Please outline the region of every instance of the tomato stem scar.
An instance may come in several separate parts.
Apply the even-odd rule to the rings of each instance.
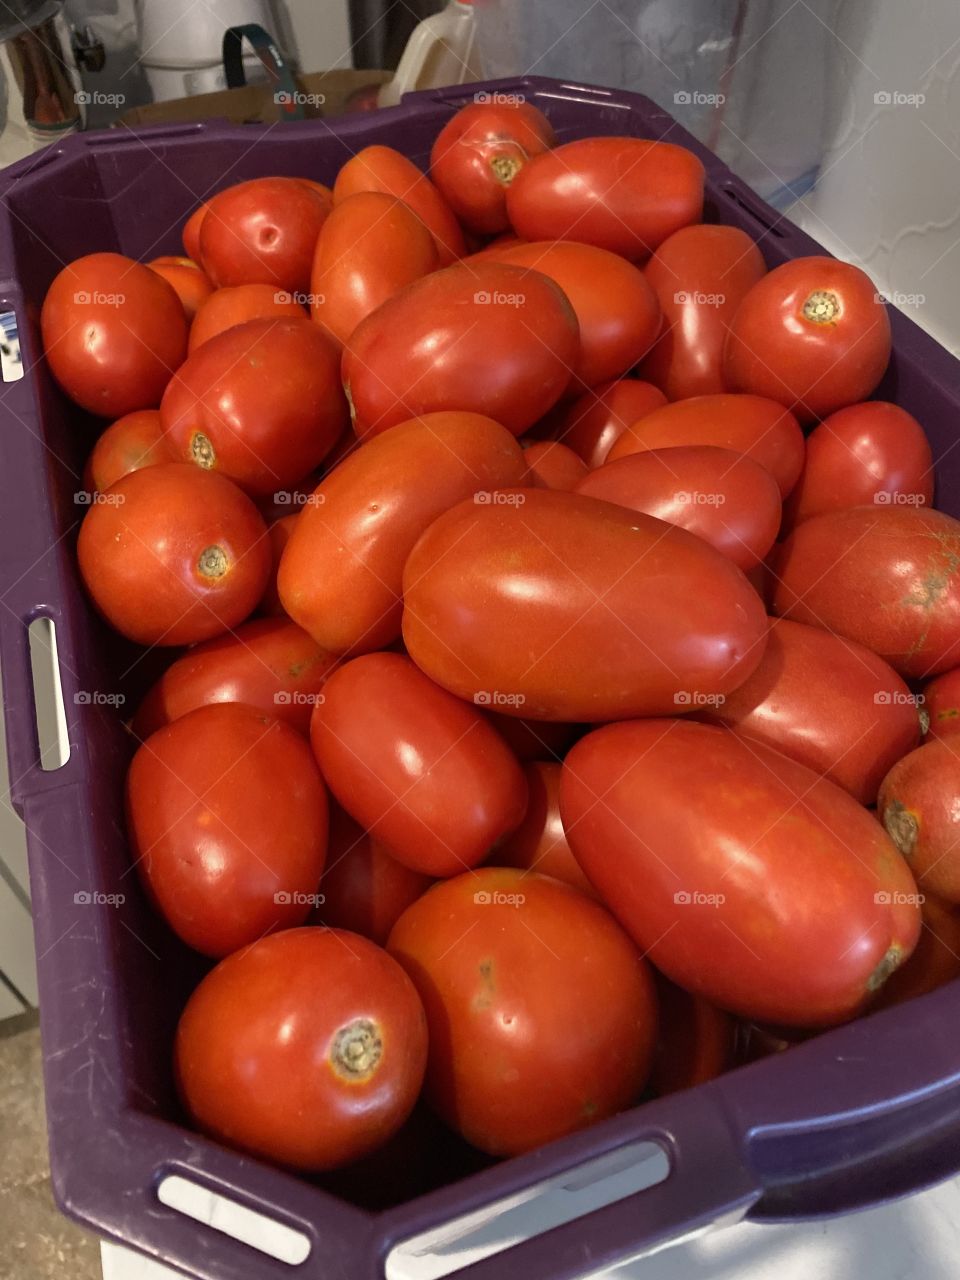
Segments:
[[[841,308],[840,301],[836,294],[828,291],[818,290],[810,294],[803,305],[802,312],[805,319],[816,324],[830,324],[835,322],[841,314]]]
[[[199,432],[195,432],[191,440],[191,454],[195,462],[204,469],[213,468],[216,458],[215,452],[209,438]]]
[[[217,545],[213,545],[206,548],[201,552],[198,562],[198,570],[201,576],[207,578],[220,578],[226,572],[228,565],[228,558],[223,548]]]
[[[345,1079],[355,1082],[367,1079],[374,1073],[382,1056],[383,1048],[382,1039],[378,1026],[370,1019],[360,1018],[352,1021],[339,1029],[334,1036],[330,1053],[330,1060],[336,1073]]]

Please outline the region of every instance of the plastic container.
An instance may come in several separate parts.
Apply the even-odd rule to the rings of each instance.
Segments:
[[[80,589],[72,547],[83,508],[73,500],[93,428],[56,392],[41,360],[36,320],[45,289],[63,262],[94,249],[117,249],[140,259],[177,250],[179,225],[199,200],[231,182],[272,173],[310,176],[330,184],[347,154],[374,141],[399,148],[424,167],[438,129],[477,88],[416,95],[395,110],[340,120],[273,126],[184,125],[76,136],[0,175],[0,307],[20,316],[25,374],[0,393],[0,646],[12,797],[27,826],[41,994],[41,1017],[53,1184],[61,1208],[91,1228],[207,1280],[274,1280],[294,1274],[291,1267],[164,1204],[176,1175],[277,1221],[299,1241],[300,1277],[366,1280],[444,1273],[390,1252],[408,1238],[441,1230],[446,1270],[471,1254],[457,1244],[454,1219],[499,1215],[483,1247],[512,1246],[463,1270],[467,1280],[572,1280],[709,1225],[748,1214],[752,1220],[793,1219],[854,1209],[931,1184],[960,1168],[960,984],[866,1018],[687,1092],[652,1102],[524,1157],[492,1166],[427,1126],[417,1142],[363,1168],[304,1180],[226,1150],[183,1127],[169,1077],[170,1042],[178,1012],[205,965],[173,939],[145,903],[129,861],[122,825],[122,783],[131,745],[105,695],[133,696],[150,679],[149,660],[112,638],[94,616]],[[814,242],[772,211],[650,101],[628,93],[529,78],[482,85],[486,92],[520,93],[547,113],[562,140],[597,134],[668,135],[701,155],[708,170],[707,217],[742,227],[758,240],[770,265],[818,250]],[[952,447],[960,414],[960,365],[911,322],[893,310],[894,357],[880,392],[914,413],[928,430],[937,462],[940,506],[960,516],[960,451]],[[26,625],[39,616],[54,621],[72,755],[62,768],[40,769]],[[558,1179],[560,1200],[588,1196],[587,1214],[516,1244],[521,1225],[503,1207],[524,1203],[543,1179]],[[641,1191],[652,1150],[669,1176]]]
[[[444,9],[420,22],[410,35],[393,78],[380,88],[377,103],[382,107],[395,106],[406,93],[441,86],[449,86],[479,79],[481,71],[476,44],[476,24],[472,0],[449,0]]]

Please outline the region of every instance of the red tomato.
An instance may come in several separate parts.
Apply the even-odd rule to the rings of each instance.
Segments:
[[[434,237],[440,266],[446,266],[463,255],[465,247],[462,231],[453,213],[435,186],[410,160],[392,148],[376,145],[367,147],[356,154],[339,170],[333,190],[334,205],[338,205],[348,197],[361,192],[380,192],[404,201],[428,228]]]
[[[226,1144],[304,1171],[331,1169],[353,1161],[382,1145],[400,1128],[412,1110],[423,1080],[427,1051],[426,1026],[422,1005],[408,977],[385,951],[357,935],[338,930],[301,928],[263,939],[218,964],[193,993],[181,1017],[175,1043],[175,1075],[184,1106],[200,1129]]]
[[[142,468],[173,460],[162,431],[159,412],[153,409],[132,412],[122,417],[105,429],[96,442],[85,469],[84,483],[88,492],[104,492],[124,476]]]
[[[610,725],[589,734],[571,749],[563,768],[560,802],[564,825],[574,854],[604,900],[654,964],[683,988],[741,1016],[800,1026],[823,1026],[851,1017],[914,948],[921,924],[910,870],[872,815],[839,787],[759,742],[750,742],[727,729],[678,720],[653,720]]]
[[[364,191],[339,202],[322,229],[316,245],[310,283],[310,315],[339,349],[346,345],[358,324],[380,305],[410,283],[435,270],[439,262],[434,240],[428,228],[405,202],[382,192]]]
[[[391,652],[358,657],[337,669],[324,684],[324,701],[316,706],[311,725],[311,742],[325,779],[342,807],[404,865],[429,876],[449,876],[482,862],[496,841],[520,823],[526,804],[526,783],[516,759],[480,712],[431,683],[407,658]]]
[[[880,785],[877,807],[887,832],[907,861],[916,878],[919,889],[960,904],[960,754],[949,740],[934,740],[911,752],[895,763]]]
[[[486,706],[486,716],[498,731],[516,757],[522,762],[539,760],[559,762],[577,735],[577,726],[560,722],[551,722],[520,718],[498,712]]]
[[[697,397],[671,403],[639,420],[622,432],[607,455],[608,463],[644,450],[671,448],[683,445],[712,445],[744,454],[767,469],[776,479],[783,498],[791,491],[801,471],[804,457],[804,439],[795,415],[772,400],[757,396],[723,394]]]
[[[666,404],[666,398],[660,390],[647,382],[629,379],[623,379],[598,386],[577,399],[566,411],[557,431],[557,438],[578,453],[590,468],[598,467],[605,461],[614,443],[628,426],[652,413]]]
[[[587,464],[571,449],[559,441],[536,441],[526,446],[523,451],[527,472],[523,482],[531,487],[566,490],[573,490],[588,472]]]
[[[735,565],[697,537],[657,520],[596,499],[554,490],[500,490],[497,502],[485,506],[463,502],[439,518],[419,540],[404,570],[403,638],[410,656],[435,682],[467,699],[484,699],[504,712],[547,720],[594,721],[673,711],[679,693],[723,694],[742,683],[759,661],[765,641],[766,617],[760,599]]]
[[[304,309],[291,295],[268,284],[249,284],[215,290],[199,309],[190,328],[188,351],[192,353],[199,346],[227,329],[254,319],[279,318],[304,318]]]
[[[48,290],[41,311],[41,331],[46,358],[54,378],[71,399],[94,414],[115,419],[133,411],[157,406],[170,378],[186,355],[187,321],[179,299],[169,284],[142,264],[115,253],[95,253],[78,259],[59,272]]]
[[[213,286],[202,269],[189,258],[176,256],[157,257],[146,264],[152,270],[171,285],[180,300],[188,321],[192,320],[200,306],[213,291]]]
[[[509,226],[506,204],[506,191],[524,164],[532,157],[556,145],[556,136],[548,120],[536,107],[526,103],[475,102],[460,109],[439,133],[431,151],[430,176],[462,224],[477,235],[490,235],[506,231]]]
[[[145,645],[184,645],[207,639],[241,623],[250,613],[263,593],[269,571],[269,551],[264,522],[251,501],[226,478],[178,463],[165,463],[135,471],[122,478],[88,510],[81,526],[78,544],[79,567],[87,590],[109,623],[128,638]]]
[[[657,1096],[663,1096],[713,1079],[734,1065],[736,1026],[734,1019],[711,1003],[682,989],[654,970],[659,1012],[659,1033],[655,1050],[650,1085]]]
[[[528,786],[528,803],[523,822],[502,841],[492,856],[497,864],[540,873],[561,881],[596,899],[597,895],[572,853],[565,835],[559,811],[560,762],[531,761],[524,768]]]
[[[788,755],[841,786],[865,805],[874,804],[882,778],[896,761],[917,745],[921,728],[914,698],[896,672],[872,651],[815,627],[780,619],[772,620],[765,653],[751,677],[716,706],[704,708],[702,714]]]
[[[885,305],[870,278],[856,266],[823,256],[795,259],[771,271],[748,291],[732,321],[725,346],[724,376],[728,389],[769,397],[792,409],[804,421],[823,418],[841,408],[866,399],[872,393],[886,370],[891,350],[890,327]]]
[[[532,159],[517,176],[507,193],[507,208],[512,226],[519,236],[527,240],[568,239],[595,245],[630,259],[644,258],[676,230],[702,219],[704,167],[693,153],[673,144],[626,137],[596,137],[569,142]]]
[[[775,562],[774,613],[824,628],[864,645],[887,660],[904,677],[922,679],[950,669],[960,658],[960,523],[941,512],[913,508],[883,506],[842,509],[814,517],[799,525],[784,543]]]
[[[684,446],[634,453],[590,471],[576,486],[576,492],[618,504],[681,527],[704,539],[745,571],[761,561],[773,545],[780,527],[781,504],[778,486],[771,473],[745,455],[709,446]]]
[[[886,1007],[930,992],[960,976],[960,907],[940,900],[927,893],[921,907],[923,928],[916,948],[907,962],[894,973],[882,989],[878,1002],[879,1007]]]
[[[255,179],[231,186],[211,199],[199,230],[200,264],[217,287],[259,283],[271,285],[280,290],[307,291],[309,284],[311,265],[317,238],[331,207],[330,200],[304,182],[292,178],[276,177]]]
[[[938,676],[924,687],[922,703],[922,710],[926,715],[927,723],[926,734],[931,738],[947,739],[960,732],[960,667],[956,667]]]
[[[332,207],[333,197],[332,189],[328,186],[313,179],[299,177],[295,179],[320,196],[322,200],[326,203],[328,207]]]
[[[355,429],[361,440],[419,414],[448,410],[484,413],[518,436],[555,404],[567,386],[579,347],[577,319],[562,291],[543,274],[493,262],[474,267],[459,266],[436,272],[406,287],[365,319],[357,328],[343,357],[343,380],[353,404]]]
[[[200,263],[200,227],[207,211],[209,202],[207,201],[197,207],[184,223],[182,234],[182,241],[185,255],[195,263]]]
[[[168,387],[161,404],[161,419],[172,450],[182,460],[229,477],[251,494],[262,496],[292,487],[317,466],[337,439],[347,418],[347,407],[340,388],[337,352],[324,334],[304,317],[299,319],[259,319],[236,326],[207,341],[191,355]]]
[[[807,438],[805,465],[785,511],[788,527],[826,511],[867,504],[931,506],[933,500],[934,482],[931,449],[921,426],[909,413],[888,402],[867,402],[838,410],[815,428]]]
[[[277,576],[282,556],[295,524],[297,517],[292,514],[274,520],[267,529],[271,556],[272,566],[266,589],[257,609],[258,613],[268,617],[288,617],[279,598],[277,586]]]
[[[133,860],[150,894],[167,923],[185,943],[209,956],[221,956],[253,943],[267,931],[302,924],[316,898],[326,853],[328,813],[326,792],[309,747],[301,735],[258,710],[232,703],[198,707],[150,736],[136,751],[127,778],[127,822]]]
[[[745,232],[733,226],[700,225],[682,228],[664,241],[652,256],[645,269],[646,279],[657,295],[664,321],[659,339],[648,354],[641,369],[642,376],[662,389],[670,400],[726,391],[722,370],[724,344],[729,326],[747,291],[765,274],[766,268],[759,249]]]
[[[404,563],[421,534],[440,514],[471,494],[477,504],[490,500],[493,489],[522,482],[525,472],[524,454],[510,433],[493,421],[474,413],[434,413],[399,425],[364,445],[323,480],[300,516],[282,560],[277,583],[284,610],[324,647],[340,653],[370,651],[392,643],[400,634],[402,610],[401,588]]]
[[[389,949],[412,977],[426,1008],[430,1044],[425,1088],[427,1099],[446,1122],[482,1151],[501,1156],[519,1154],[608,1117],[636,1101],[649,1072],[655,1034],[656,1002],[649,967],[610,915],[589,898],[550,878],[508,869],[488,868],[433,887],[401,916],[390,936]]]

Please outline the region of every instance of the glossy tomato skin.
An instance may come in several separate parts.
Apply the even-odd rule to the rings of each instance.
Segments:
[[[343,381],[353,405],[355,431],[362,440],[419,414],[454,410],[484,413],[518,436],[547,412],[566,390],[579,348],[577,319],[563,292],[543,274],[497,263],[486,263],[475,267],[457,266],[438,271],[406,287],[366,318],[356,329],[343,356]]]
[[[433,887],[399,918],[387,947],[409,973],[424,1002],[431,1039],[425,1087],[427,1099],[446,1122],[480,1150],[501,1156],[523,1153],[616,1113],[636,1100],[649,1072],[656,1025],[656,1000],[649,968],[623,931],[600,905],[551,878],[509,869],[485,868]]]
[[[209,202],[207,201],[197,207],[184,223],[182,234],[182,241],[185,255],[194,262],[200,264],[200,244],[199,237],[200,227],[206,214]]]
[[[401,588],[404,563],[420,535],[441,513],[469,496],[481,503],[497,488],[522,482],[526,469],[523,453],[513,436],[496,422],[474,413],[432,413],[399,425],[366,443],[320,483],[298,520],[281,562],[277,585],[285,611],[325,647],[339,653],[371,651],[389,644],[400,635],[402,608]]]
[[[385,1143],[408,1118],[419,1092],[427,1060],[426,1027],[422,1005],[408,977],[386,952],[360,936],[341,930],[302,928],[267,937],[221,962],[197,987],[180,1018],[175,1045],[175,1077],[184,1106],[200,1129],[228,1145],[300,1170],[327,1170],[356,1160]]]
[[[266,587],[257,609],[257,613],[266,617],[275,617],[288,618],[280,600],[277,585],[277,577],[282,556],[297,519],[297,515],[289,514],[274,520],[268,526],[267,531],[271,557],[271,570]]]
[[[699,395],[720,393],[726,390],[723,375],[723,351],[728,328],[745,294],[767,271],[759,249],[746,233],[736,227],[706,224],[681,228],[660,245],[648,262],[643,273],[657,296],[664,319],[660,336],[642,363],[641,376],[661,388],[671,401]]]
[[[202,269],[190,259],[182,256],[161,256],[150,261],[146,265],[170,284],[180,300],[188,321],[192,321],[199,307],[213,291],[213,286]]]
[[[95,415],[113,419],[158,405],[168,381],[186,356],[187,320],[178,297],[169,284],[149,268],[117,253],[95,253],[75,260],[60,271],[46,293],[41,312],[41,332],[46,358],[55,379],[72,400]]]
[[[702,219],[704,168],[691,152],[672,144],[625,137],[597,137],[567,143],[532,159],[519,173],[507,193],[507,208],[513,230],[527,240],[568,239],[595,245],[634,261],[646,257],[673,232]]]
[[[938,676],[924,686],[922,706],[928,720],[926,734],[928,738],[949,739],[960,732],[960,667],[956,667]]]
[[[110,425],[99,437],[88,460],[84,475],[85,488],[90,492],[104,492],[120,479],[134,471],[163,462],[173,461],[163,434],[158,410],[150,409],[129,413]]]
[[[262,594],[269,572],[269,553],[264,522],[251,501],[227,479],[184,464],[164,463],[127,474],[86,512],[78,540],[79,567],[88,592],[109,623],[129,639],[145,645],[184,645],[207,639],[239,624],[250,614]]]
[[[686,531],[610,503],[554,490],[502,490],[497,502],[482,506],[463,502],[436,521],[420,539],[405,565],[403,633],[408,653],[433,680],[468,700],[497,697],[505,713],[538,719],[589,722],[672,711],[683,693],[723,694],[742,682],[761,658],[767,621],[757,593],[729,560]],[[522,637],[522,643],[504,645],[504,636]]]
[[[574,488],[578,493],[622,505],[684,528],[704,539],[746,572],[762,561],[773,545],[780,527],[781,503],[778,486],[770,472],[747,456],[711,446],[683,446],[631,454],[589,472]]]
[[[774,398],[795,412],[803,422],[825,417],[839,409],[866,399],[877,386],[888,364],[891,347],[890,326],[886,308],[871,279],[857,267],[824,255],[795,259],[772,270],[749,290],[732,320],[724,351],[724,379],[729,390]]]
[[[572,854],[564,832],[559,810],[560,763],[536,760],[524,765],[528,788],[528,802],[523,822],[503,840],[493,855],[493,861],[499,866],[506,866],[550,876],[596,899],[597,894]]]
[[[574,451],[559,441],[537,441],[525,446],[523,452],[527,470],[524,483],[532,487],[570,491],[576,488],[578,484],[588,473],[587,465]]]
[[[782,545],[774,565],[773,613],[824,628],[871,648],[906,678],[924,679],[956,665],[960,651],[960,523],[943,513],[909,507],[867,506],[832,511],[802,522]]]
[[[362,655],[338,668],[326,681],[323,701],[314,709],[310,739],[324,777],[341,806],[398,860],[414,870],[436,878],[454,875],[483,861],[497,840],[520,824],[526,804],[526,783],[520,766],[497,733],[476,709],[434,685],[409,659],[394,652]]]
[[[591,469],[605,462],[614,443],[627,427],[665,405],[667,401],[663,393],[651,383],[633,379],[621,379],[602,384],[583,394],[566,411],[556,432],[557,438],[577,453]]]
[[[187,349],[191,354],[196,348],[225,330],[255,319],[304,318],[304,309],[289,293],[267,284],[247,284],[215,290],[201,305],[191,325]]]
[[[316,239],[331,207],[330,199],[298,179],[277,177],[255,179],[233,185],[211,199],[199,230],[200,263],[217,288],[255,283],[271,285],[280,290],[307,291]]]
[[[298,627],[286,619],[260,619],[242,624],[235,632],[195,646],[171,665],[146,695],[135,717],[134,732],[141,740],[197,707],[217,703],[239,703],[252,707],[307,735],[311,713],[326,676],[336,661]]]
[[[733,1066],[736,1037],[736,1022],[730,1015],[709,1002],[682,989],[654,970],[659,1012],[658,1036],[649,1085],[659,1097],[697,1085],[714,1078]]]
[[[785,510],[787,528],[826,511],[867,504],[932,506],[934,483],[931,449],[920,424],[909,413],[893,404],[877,401],[847,406],[827,418],[807,436],[805,466]]]
[[[172,450],[180,460],[226,475],[254,496],[263,496],[291,488],[316,467],[337,440],[349,413],[340,388],[337,353],[331,343],[306,317],[296,319],[259,319],[227,330],[195,350],[168,387],[161,404],[161,419]]]
[[[586,736],[569,752],[561,781],[560,809],[571,848],[605,902],[656,966],[683,988],[741,1016],[799,1026],[825,1026],[852,1016],[914,948],[921,924],[910,870],[874,817],[839,787],[761,743],[742,738],[728,729],[683,721],[654,719],[607,726]]]
[[[908,961],[892,975],[880,992],[877,1006],[886,1007],[925,994],[960,976],[960,907],[953,903],[945,902],[927,893],[921,906],[923,927],[917,946]]]
[[[901,851],[914,874],[919,889],[954,903],[960,903],[960,758],[955,742],[934,740],[918,748],[898,761],[882,781],[877,802],[878,812],[890,837]]]
[[[804,457],[804,439],[795,415],[771,399],[751,395],[719,394],[673,402],[645,416],[622,432],[607,454],[608,463],[642,450],[671,448],[683,445],[714,446],[745,454],[770,472],[777,481],[783,498],[791,491],[801,473]]]
[[[268,930],[288,928],[304,922],[319,884],[327,847],[328,806],[325,788],[307,743],[293,729],[255,709],[235,704],[200,706],[150,736],[136,752],[127,777],[127,821],[132,857],[147,889],[167,923],[186,944],[209,956],[222,956],[256,941]]]
[[[915,698],[891,666],[868,649],[816,627],[781,619],[771,620],[767,646],[759,665],[748,679],[722,703],[701,714],[780,751],[837,783],[865,805],[873,805],[882,779],[894,763],[917,745],[921,728]]]
[[[312,319],[340,350],[347,343],[360,321],[404,287],[434,270],[440,264],[435,242],[428,228],[404,201],[382,192],[362,191],[339,202],[322,229],[314,253],[310,286],[310,309]]]

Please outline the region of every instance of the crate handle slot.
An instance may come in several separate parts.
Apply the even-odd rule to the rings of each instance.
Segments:
[[[33,708],[40,767],[47,773],[64,767],[70,757],[70,748],[57,649],[56,627],[53,619],[47,616],[33,618],[28,627],[28,640],[33,696]]]
[[[157,1197],[165,1206],[259,1251],[280,1262],[297,1267],[306,1261],[312,1251],[312,1242],[306,1234],[263,1213],[249,1208],[232,1198],[223,1195],[179,1174],[167,1174],[156,1188]]]

